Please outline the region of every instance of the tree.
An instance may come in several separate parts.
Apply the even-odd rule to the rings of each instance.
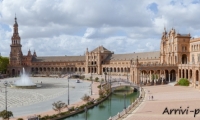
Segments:
[[[90,100],[91,99],[89,95],[85,94],[81,99],[84,101],[86,101],[86,102]]]
[[[57,110],[59,114],[60,113],[62,109],[69,107],[65,104],[65,103],[61,101],[56,101],[58,102],[55,102],[51,105],[53,105],[53,108],[56,112]]]
[[[0,56],[0,73],[6,73],[8,64],[9,64],[9,59],[6,57],[4,57]]]
[[[4,110],[0,112],[0,117],[4,118],[2,119],[7,119],[13,116],[13,113],[10,111],[9,111]]]

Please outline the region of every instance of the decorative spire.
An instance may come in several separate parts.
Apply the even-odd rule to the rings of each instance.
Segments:
[[[88,46],[86,49],[86,52],[88,52]]]
[[[15,14],[15,23],[17,19],[16,16],[16,12]]]
[[[15,13],[15,19],[14,17],[15,21],[14,27],[18,27],[17,18]]]
[[[35,50],[34,51],[33,56],[36,57],[37,57]]]
[[[31,52],[29,48],[28,55],[29,56],[31,56]]]

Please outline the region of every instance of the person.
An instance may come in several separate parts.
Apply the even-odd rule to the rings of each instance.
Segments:
[[[153,99],[153,94],[152,96],[152,101]]]

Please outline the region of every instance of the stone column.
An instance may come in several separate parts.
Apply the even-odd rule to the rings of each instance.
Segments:
[[[179,80],[179,75],[180,74],[176,73],[176,82],[180,81]]]
[[[184,72],[185,70],[185,75],[184,77],[185,79],[187,75],[186,70],[185,68]]]
[[[183,78],[183,70],[181,68],[181,78]]]
[[[166,75],[165,71],[164,69],[164,74],[163,79],[165,79]]]
[[[196,76],[195,75],[196,73],[193,69],[192,74],[193,72],[192,76],[193,82],[193,86],[196,87],[196,77],[195,79]]]
[[[170,81],[170,72],[169,74],[169,83]]]
[[[149,82],[149,78],[147,73],[146,78],[146,83],[147,83]],[[147,85],[147,84],[146,84],[146,85]]]
[[[152,82],[151,71],[150,72],[150,82]]]
[[[178,82],[179,78],[180,80],[179,76],[179,68],[177,72],[178,72],[177,74],[176,72],[176,82]]]
[[[199,69],[199,73],[198,82],[199,80],[198,85],[199,90],[200,88],[200,71]]]

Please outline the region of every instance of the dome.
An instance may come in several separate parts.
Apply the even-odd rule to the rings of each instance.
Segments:
[[[15,25],[14,23],[13,27],[17,27],[18,26],[17,19],[15,16]]]

